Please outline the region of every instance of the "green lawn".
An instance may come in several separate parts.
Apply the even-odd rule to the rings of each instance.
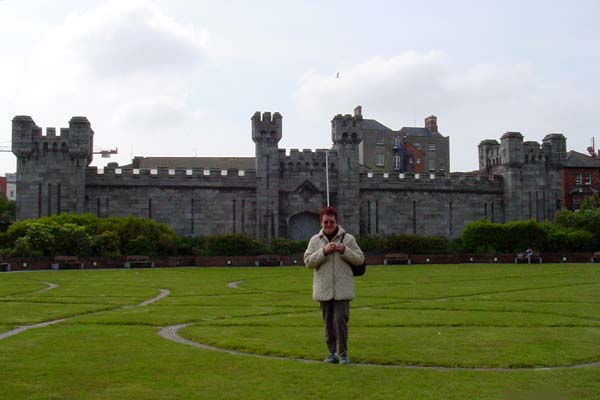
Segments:
[[[593,264],[540,265],[447,265],[370,267],[366,276],[356,279],[358,296],[351,306],[349,356],[355,363],[372,364],[343,366],[301,362],[295,359],[320,360],[325,356],[320,310],[311,298],[311,272],[303,268],[196,268],[14,273],[0,273],[0,334],[17,326],[64,318],[70,319],[45,328],[32,329],[0,341],[0,399],[340,399],[356,397],[374,399],[600,399],[600,367],[568,368],[564,367],[600,361],[600,266]],[[179,332],[182,337],[201,343],[251,354],[289,357],[293,360],[234,355],[201,349],[168,341],[157,334],[161,327],[185,323],[191,324]],[[126,308],[158,295],[161,288],[171,291],[168,297],[147,306]],[[237,289],[226,286],[233,281],[240,282]],[[43,291],[50,283],[59,287]],[[530,367],[563,367],[539,370]],[[422,369],[408,366],[443,367]]]

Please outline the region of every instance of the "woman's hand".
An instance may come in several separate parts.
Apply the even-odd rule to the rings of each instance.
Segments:
[[[336,251],[337,249],[337,244],[332,242],[330,242],[325,246],[323,250],[325,255],[328,255]]]

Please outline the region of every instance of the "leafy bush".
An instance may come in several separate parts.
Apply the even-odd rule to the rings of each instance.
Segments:
[[[223,235],[209,236],[204,238],[204,243],[201,254],[209,256],[224,256],[247,255],[252,255],[265,254],[270,252],[268,246],[250,237],[243,234],[232,234],[230,235]]]
[[[9,227],[4,244],[9,247],[14,247],[18,238],[28,237],[32,251],[38,251],[45,255],[74,255],[83,256],[90,255],[115,256],[122,254],[166,255],[175,254],[177,250],[176,236],[170,228],[155,221],[136,217],[114,217],[102,219],[90,214],[61,214],[59,215],[17,222]]]
[[[397,234],[386,236],[364,236],[359,238],[359,244],[363,252],[382,254],[394,252],[402,252],[412,254],[442,254],[448,252],[448,241],[445,237],[431,236],[422,236],[414,235]]]
[[[304,253],[308,246],[308,240],[291,240],[280,238],[276,238],[272,240],[271,247],[271,251],[275,254],[281,255],[292,254]]]
[[[562,210],[558,212],[555,219],[555,223],[566,228],[581,229],[592,233],[596,236],[600,236],[600,208],[589,208],[581,210],[580,212],[575,212],[567,210]]]
[[[545,247],[545,251],[553,252],[568,251],[593,251],[596,246],[596,237],[593,233],[580,229],[571,229],[555,224],[547,223],[543,225],[547,235]]]
[[[204,247],[204,237],[192,237],[180,236],[176,238],[177,254],[184,255],[194,255],[202,252],[202,248]]]
[[[100,256],[107,257],[121,257],[120,242],[119,236],[115,232],[111,231],[106,231],[94,237],[93,244],[93,253]]]
[[[464,250],[468,252],[487,251],[505,253],[512,253],[521,252],[528,248],[535,249],[539,251],[544,248],[546,241],[546,233],[541,225],[532,220],[526,221],[517,221],[503,224],[490,222],[486,220],[472,222],[462,231],[462,239]]]

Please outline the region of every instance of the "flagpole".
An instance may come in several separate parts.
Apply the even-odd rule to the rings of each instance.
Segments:
[[[331,206],[330,205],[329,188],[329,168],[328,155],[328,151],[327,149],[325,153],[326,155],[326,189],[327,203],[327,207]]]

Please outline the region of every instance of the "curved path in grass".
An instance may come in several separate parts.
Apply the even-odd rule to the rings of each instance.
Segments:
[[[322,361],[296,358],[280,356],[264,355],[233,350],[213,346],[186,339],[179,335],[179,331],[189,326],[192,323],[184,323],[165,327],[160,329],[158,334],[165,339],[178,343],[202,349],[224,353],[237,356],[251,356],[259,358],[292,361],[298,361],[308,363],[322,363]],[[366,366],[371,366],[389,368],[418,369],[424,369],[444,371],[449,370],[494,371],[518,371],[522,370],[535,371],[569,369],[576,369],[600,366],[600,362],[594,362],[590,363],[586,363],[563,366],[547,367],[520,367],[512,368],[490,367],[455,367],[428,365],[376,364],[378,363],[354,363],[351,365]],[[239,284],[244,281],[234,281],[227,284],[229,288],[239,289]]]
[[[55,283],[49,282],[42,282],[44,283],[49,286],[31,293],[29,294],[36,294],[41,293],[58,288],[59,285]]]
[[[80,315],[71,317],[63,318],[25,326],[21,326],[6,332],[0,334],[0,340],[19,334],[28,330],[46,327],[56,324],[79,317]],[[136,305],[130,305],[120,306],[112,309],[83,314],[87,316],[109,311],[113,311],[121,309],[127,309],[135,307],[142,307],[156,302],[171,294],[170,291],[166,289],[160,289],[160,294],[144,301]],[[52,286],[41,291],[53,289],[59,285],[48,283],[46,283]]]
[[[239,289],[239,284],[240,284],[244,281],[242,280],[238,281],[235,281],[227,283],[227,287],[235,289]]]
[[[297,361],[307,363],[322,363],[322,361],[271,355],[266,355],[244,352],[217,347],[197,342],[184,338],[179,335],[179,331],[184,328],[188,327],[191,323],[184,323],[165,327],[159,330],[158,334],[165,339],[178,343],[202,349],[224,353],[237,356],[249,356],[266,359],[293,361]],[[378,364],[376,363],[353,363],[350,365],[361,366],[368,366],[388,368],[416,369],[446,371],[455,370],[482,371],[522,371],[524,370],[533,371],[576,369],[591,367],[600,367],[600,362],[588,363],[550,367],[520,367],[512,368],[490,367],[453,367],[429,365]]]

